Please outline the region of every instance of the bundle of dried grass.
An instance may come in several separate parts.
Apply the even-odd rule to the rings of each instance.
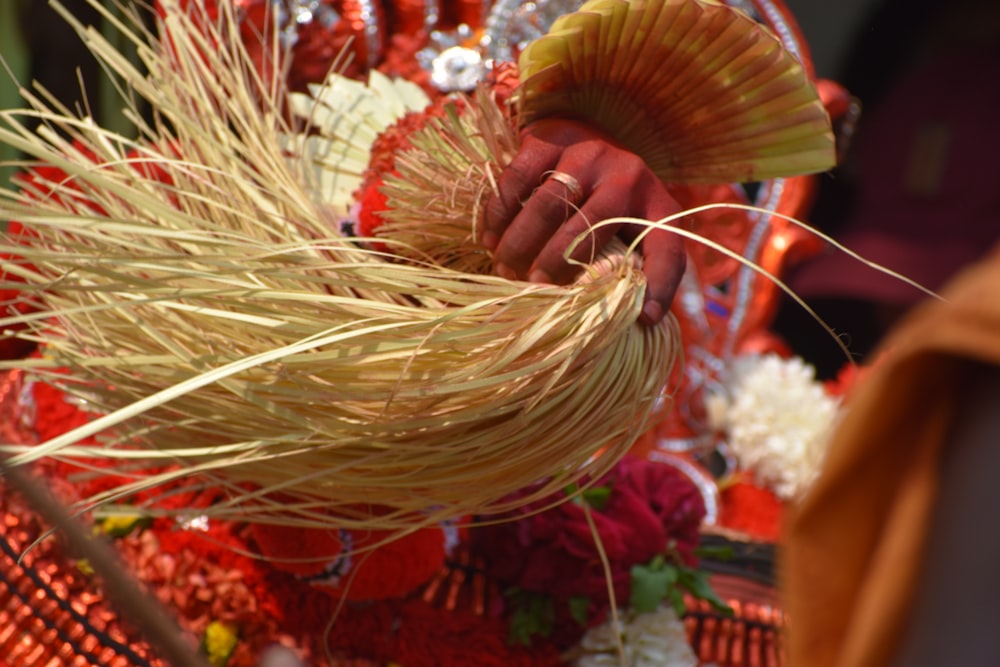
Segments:
[[[87,403],[99,417],[86,426],[33,448],[6,447],[20,464],[50,456],[116,459],[134,480],[89,501],[103,504],[191,476],[229,491],[230,500],[207,509],[212,516],[325,527],[406,529],[416,523],[508,510],[499,498],[545,478],[535,498],[609,468],[643,430],[661,401],[678,345],[674,328],[638,326],[645,279],[632,259],[598,262],[579,283],[562,287],[520,283],[445,265],[413,249],[413,261],[399,262],[406,245],[397,240],[392,256],[373,251],[335,231],[346,183],[334,194],[327,180],[350,179],[358,160],[320,160],[332,144],[315,145],[288,122],[280,80],[262,80],[233,32],[236,20],[225,2],[218,21],[206,18],[198,1],[186,13],[167,1],[162,45],[135,20],[117,27],[136,46],[148,74],[137,70],[92,29],[76,26],[92,50],[121,80],[128,115],[140,131],[135,141],[109,132],[41,95],[29,96],[31,110],[1,113],[0,141],[61,172],[38,170],[24,190],[0,192],[0,218],[20,221],[31,234],[4,237],[0,251],[19,259],[4,264],[5,283],[42,307],[37,313],[0,318],[0,332],[25,323],[46,354],[29,365]],[[332,105],[318,127],[375,127],[384,122]],[[139,99],[154,109],[152,122],[142,120]],[[102,447],[84,447],[79,441],[100,433]],[[456,199],[448,205],[459,211],[469,202]]]

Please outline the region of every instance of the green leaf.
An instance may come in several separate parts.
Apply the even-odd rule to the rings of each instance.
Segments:
[[[733,615],[733,611],[731,607],[718,597],[708,580],[708,576],[705,572],[691,568],[683,567],[679,573],[679,584],[690,592],[697,598],[708,601],[714,609],[726,615]]]
[[[612,488],[608,486],[591,487],[581,492],[579,487],[576,483],[565,486],[564,493],[568,496],[573,498],[573,502],[580,504],[585,503],[599,512],[604,510],[611,496]]]
[[[585,502],[597,511],[603,511],[607,505],[610,499],[612,491],[611,486],[600,486],[590,488],[584,491],[582,495]]]
[[[669,589],[668,594],[669,601],[678,618],[682,618],[686,612],[686,605],[683,593],[681,589],[675,586]]]
[[[664,563],[660,556],[647,565],[634,565],[631,570],[631,585],[630,606],[639,613],[648,613],[656,610],[677,582],[678,573],[676,567]]]
[[[586,596],[575,596],[568,599],[568,604],[571,617],[580,625],[585,627],[588,622],[588,612],[590,604],[590,599]]]
[[[730,545],[706,546],[698,546],[694,551],[694,555],[699,559],[703,559],[723,561],[728,561],[733,559],[735,555],[734,548]]]
[[[512,644],[531,645],[535,637],[547,637],[551,635],[554,629],[555,615],[555,605],[552,597],[516,589],[506,592],[513,609],[510,622],[509,640]]]

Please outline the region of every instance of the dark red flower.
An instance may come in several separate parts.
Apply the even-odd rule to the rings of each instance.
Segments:
[[[506,624],[500,618],[480,616],[470,612],[442,610],[428,605],[419,600],[412,600],[400,608],[397,650],[394,660],[407,667],[465,667],[473,664],[479,667],[554,667],[561,664],[558,653],[552,645],[541,643],[530,647],[514,646],[509,643]]]
[[[256,524],[252,529],[255,540],[261,552],[275,568],[304,577],[318,588],[334,597],[355,601],[368,601],[404,597],[429,580],[444,565],[446,538],[443,529],[434,527],[399,536],[387,531],[361,531],[310,529],[292,525]]]
[[[706,512],[703,496],[697,487],[685,473],[671,465],[633,457],[625,457],[614,470],[617,477],[613,488],[632,491],[657,519],[669,544],[681,555],[687,564],[694,564],[693,550],[698,546],[700,527]]]
[[[570,599],[585,597],[591,602],[590,610],[596,620],[608,606],[607,577],[592,529],[587,520],[582,499],[566,502],[546,511],[534,513],[553,499],[530,504],[506,517],[513,521],[473,531],[473,546],[488,564],[489,575],[505,586],[554,597],[557,616],[568,615]],[[702,496],[689,478],[672,466],[637,458],[625,458],[593,488],[607,490],[602,502],[590,501],[590,514],[610,566],[611,579],[617,600],[621,603],[629,599],[632,566],[647,563],[659,554],[668,554],[672,549],[690,564],[698,538],[698,528],[705,512]]]

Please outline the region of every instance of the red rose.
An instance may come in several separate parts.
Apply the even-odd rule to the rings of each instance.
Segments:
[[[698,488],[685,473],[671,465],[633,457],[625,457],[614,470],[618,477],[614,489],[622,488],[634,492],[656,517],[666,537],[689,565],[694,563],[693,552],[699,542],[701,525],[706,513],[704,499]]]
[[[688,561],[698,540],[698,528],[705,513],[704,503],[698,490],[688,477],[673,467],[636,458],[625,458],[588,493],[591,515],[609,564],[616,597],[620,603],[629,600],[632,566],[646,563],[672,546]],[[509,516],[511,522],[483,528],[473,532],[474,547],[488,563],[489,574],[502,584],[534,593],[554,596],[557,614],[574,598],[589,597],[593,609],[607,609],[607,577],[581,500],[568,501],[544,512],[532,513],[554,501],[550,498],[530,504]]]

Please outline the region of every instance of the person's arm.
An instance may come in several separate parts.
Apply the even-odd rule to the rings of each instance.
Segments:
[[[954,431],[945,446],[938,503],[932,515],[925,561],[911,617],[891,667],[922,667],[1000,665],[1000,367],[979,367],[965,390]]]

